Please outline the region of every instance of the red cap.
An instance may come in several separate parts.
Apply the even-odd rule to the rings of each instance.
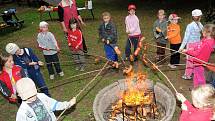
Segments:
[[[133,4],[131,4],[128,6],[128,10],[134,9],[135,10],[136,10],[136,6]]]
[[[180,16],[179,18],[177,14],[170,14],[169,19],[170,20],[176,19],[180,19]]]

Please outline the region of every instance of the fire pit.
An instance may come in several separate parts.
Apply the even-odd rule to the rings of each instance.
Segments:
[[[174,95],[172,93],[166,86],[158,82],[154,84],[152,83],[154,82],[148,79],[144,79],[144,83],[142,83],[138,82],[138,77],[135,82],[137,83],[135,84],[130,84],[134,82],[132,81],[128,81],[128,79],[122,79],[106,87],[99,92],[96,97],[94,101],[93,108],[94,116],[96,120],[97,121],[171,121],[174,113],[176,104]]]

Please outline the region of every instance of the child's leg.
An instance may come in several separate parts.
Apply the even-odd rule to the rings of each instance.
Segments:
[[[204,67],[202,66],[196,66],[196,68],[195,66],[193,70],[194,76],[193,80],[194,82],[194,87],[196,87],[200,85],[206,84],[206,81],[204,75]]]
[[[61,70],[59,59],[57,53],[51,56],[54,58],[52,58],[54,62],[57,62],[55,63],[54,63],[55,69],[58,74],[62,72],[62,68]]]
[[[157,42],[157,46],[159,46],[161,47],[157,47],[157,58],[156,56],[157,60],[157,61],[162,60],[165,56],[165,48],[160,48],[162,47],[166,47],[166,44],[164,44]]]
[[[138,46],[139,38],[140,37],[135,37],[131,39],[132,41],[132,43],[134,47],[134,52],[135,52]],[[136,55],[135,60],[137,60],[137,56]]]
[[[85,59],[84,52],[82,51],[78,51],[79,55],[78,59],[79,58],[80,67],[81,66],[85,66]]]
[[[40,87],[40,91],[50,97],[51,97],[50,93],[49,92],[43,77],[40,71],[38,69],[35,75],[36,77],[35,76],[36,81],[36,85],[37,85],[39,89]]]
[[[47,67],[49,75],[54,75],[54,70],[52,64],[53,60],[52,62],[52,55],[44,55],[45,60]]]
[[[76,68],[74,69],[79,70],[80,68],[80,67],[79,63],[80,65],[79,60],[79,56],[77,52],[78,51],[72,51],[73,62],[74,61],[76,65]]]
[[[180,60],[180,53],[176,53],[175,52],[176,51],[179,51],[178,50],[181,44],[170,44],[170,48],[174,50],[176,50],[175,51],[171,51],[170,51],[173,55],[171,55],[170,60],[170,64],[179,64]],[[173,53],[174,53],[176,54],[174,54]]]
[[[187,77],[191,77],[193,73],[193,58],[189,56],[186,56],[186,67],[185,74]],[[196,48],[194,47],[198,44],[196,43],[188,43],[187,45],[187,49],[192,48]]]
[[[50,96],[49,91],[48,93],[48,88],[46,86],[45,82],[41,73],[40,74],[40,70],[36,70],[32,68],[33,69],[29,69],[28,71],[29,75],[29,79],[30,78],[34,81],[35,85],[39,88],[42,88],[40,90],[41,92],[47,94],[45,95]]]
[[[129,37],[127,40],[127,41],[125,49],[125,56],[128,57],[130,56],[131,52],[131,42],[130,44],[131,41]]]

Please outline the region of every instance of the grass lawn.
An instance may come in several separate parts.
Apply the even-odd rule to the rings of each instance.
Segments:
[[[50,92],[53,98],[63,101],[68,100],[77,94],[93,77],[96,73],[79,77],[78,78],[66,79],[67,78],[80,73],[80,72],[74,70],[75,66],[72,62],[72,59],[58,21],[48,21],[50,31],[54,33],[61,47],[62,51],[60,55],[61,64],[66,76],[62,77],[57,77],[54,81],[49,79],[46,67],[42,67],[41,70],[45,78],[47,84],[50,88]],[[124,19],[127,14],[127,2],[122,0],[115,1],[113,0],[94,0],[94,12],[96,19],[92,21],[89,11],[81,11],[80,13],[85,21],[86,25],[83,29],[83,33],[89,50],[89,54],[103,55],[104,57],[103,44],[98,42],[98,36],[97,29],[101,20],[101,13],[105,11],[111,12],[113,21],[115,22],[118,30],[118,43],[123,52],[127,36],[125,32]],[[34,49],[34,51],[43,62],[44,60],[43,55],[37,48],[37,44],[36,40],[38,29],[38,25],[40,21],[38,11],[37,13],[37,8],[29,8],[25,6],[19,7],[13,4],[8,4],[0,7],[0,11],[13,6],[17,7],[17,16],[25,21],[24,26],[21,30],[14,31],[11,29],[7,29],[0,32],[0,53],[5,51],[4,49],[6,44],[13,41],[21,47],[29,47]],[[165,9],[169,13],[175,12],[183,19],[180,23],[182,32],[183,34],[187,24],[191,21],[190,15],[193,8],[201,8],[205,5],[196,3],[191,7],[182,6],[182,8],[177,6],[181,2],[177,3],[168,1],[169,3],[164,3],[145,1],[147,2],[139,2],[137,6],[137,15],[139,18],[143,35],[147,38],[146,41],[153,43],[152,36],[152,27],[153,23],[156,19],[156,12],[160,7]],[[63,121],[87,121],[89,118],[89,114],[93,112],[92,109],[93,102],[96,95],[101,89],[119,79],[124,78],[121,71],[117,73],[112,70],[105,70],[94,82],[78,99],[78,103],[75,110],[66,114]],[[187,88],[192,86],[192,81],[185,81],[180,78],[183,73],[183,67],[176,70],[171,70],[165,66],[161,69],[170,77],[178,90],[180,86],[185,90],[179,90],[190,99],[190,94]],[[8,102],[0,96],[0,121],[14,121],[17,110],[16,106],[8,103]],[[98,69],[102,67],[105,61],[99,64],[94,64],[94,57],[87,57],[87,66],[86,71]],[[163,78],[160,74],[155,74],[148,68],[143,68],[143,70],[147,72],[149,78],[164,83]],[[156,48],[150,47],[148,57],[152,59],[154,58]],[[178,121],[178,115],[181,109],[177,106],[173,121]],[[43,20],[49,20],[48,14],[43,14]],[[52,13],[52,18],[57,18],[57,13]],[[184,57],[182,57],[182,64],[184,61]],[[211,60],[214,61],[214,54],[213,56]]]

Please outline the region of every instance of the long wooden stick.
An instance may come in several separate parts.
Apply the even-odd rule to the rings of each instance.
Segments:
[[[169,48],[156,45],[149,43],[145,43],[148,45],[161,48],[172,51],[177,52],[181,54],[189,56],[207,65],[215,66],[215,64],[209,63],[204,61],[200,59],[185,53],[183,53],[179,51],[174,50]]]
[[[155,65],[151,60],[146,57],[145,59],[147,59],[147,61],[148,61],[161,73],[166,79],[168,83],[169,83],[176,93],[178,93],[178,92],[168,77]]]
[[[75,96],[76,98],[86,89],[87,89],[90,84],[98,77],[105,68],[109,62],[108,60],[103,67],[97,74],[85,87]],[[57,118],[56,121],[58,121],[68,108],[66,108],[66,110],[65,108]]]
[[[71,76],[65,79],[60,80],[58,81],[62,81],[74,78],[78,77],[89,74],[97,72],[102,70],[102,68],[100,69],[98,69],[90,71],[83,73]],[[39,88],[36,90],[40,90],[42,88],[47,87],[45,86]],[[109,68],[111,67],[107,67],[104,69]]]

